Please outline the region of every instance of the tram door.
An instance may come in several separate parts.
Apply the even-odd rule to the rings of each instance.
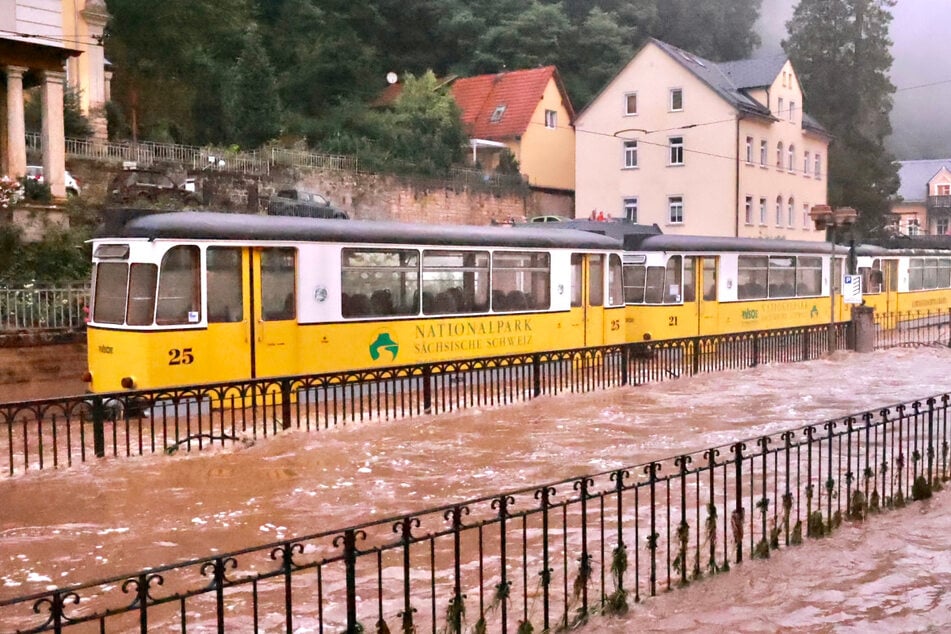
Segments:
[[[696,258],[695,269],[698,273],[697,288],[698,306],[698,331],[699,335],[719,334],[718,313],[717,278],[718,258],[710,256]]]
[[[604,290],[605,256],[593,254],[572,254],[572,312],[580,311],[580,315],[583,320],[584,346],[599,346],[604,344]]]
[[[284,247],[253,248],[251,267],[251,294],[253,298],[252,321],[253,376],[258,377],[290,375],[300,373],[297,357],[296,265],[296,249]]]
[[[211,246],[206,251],[208,326],[209,345],[202,355],[210,364],[205,381],[222,381],[240,379],[251,376],[252,364],[251,302],[246,283],[246,273],[249,269],[250,257],[248,250],[236,247],[221,247]],[[181,362],[189,360],[183,353]]]

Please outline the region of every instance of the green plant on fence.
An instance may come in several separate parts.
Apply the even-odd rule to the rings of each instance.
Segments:
[[[705,525],[706,543],[709,548],[709,559],[707,563],[707,569],[711,575],[719,573],[720,569],[716,561],[717,531],[717,522],[718,514],[716,505],[712,502],[707,504],[707,517],[705,521]]]
[[[817,510],[810,513],[808,517],[807,535],[812,538],[819,538],[825,535],[826,528],[821,510]]]
[[[628,610],[627,597],[628,593],[623,587],[623,581],[628,565],[627,550],[625,544],[622,542],[612,550],[611,573],[614,587],[614,591],[606,597],[605,604],[605,610],[606,614],[619,615],[625,614]]]
[[[923,475],[919,475],[914,481],[912,488],[912,500],[917,501],[927,499],[932,497],[932,489],[927,480]]]
[[[734,543],[738,546],[742,545],[744,534],[744,529],[745,507],[739,507],[732,512],[730,517],[732,536],[733,534]],[[729,570],[729,558],[726,559],[724,566],[724,570]]]
[[[511,589],[511,584],[507,580],[496,585],[494,594],[486,610],[480,614],[480,616],[473,629],[474,634],[487,634],[487,627],[486,616],[498,609],[503,602],[508,600]]]
[[[794,525],[791,531],[790,542],[791,545],[800,545],[803,543],[802,524],[801,520],[797,520]]]
[[[782,526],[787,528],[785,529],[789,532],[789,524],[793,500],[793,496],[791,492],[787,492],[782,497]],[[786,538],[792,538],[788,533]]]
[[[863,520],[867,517],[868,507],[866,497],[864,493],[860,489],[856,489],[852,493],[848,508],[848,518],[855,520]]]
[[[465,601],[466,595],[454,595],[449,601],[446,610],[446,624],[443,630],[444,634],[460,634],[462,630],[462,625],[465,620]]]
[[[841,526],[842,522],[842,514],[840,510],[836,510],[832,515],[831,519],[827,528],[827,533],[829,533],[833,530],[837,529]]]
[[[517,630],[517,634],[533,634],[534,630],[533,626],[529,620],[523,620],[525,621],[520,621]]]
[[[686,560],[688,555],[689,538],[690,532],[689,524],[683,520],[678,526],[676,533],[678,547],[678,551],[673,561],[674,570],[681,575],[681,581],[677,584],[680,586],[686,585],[683,579],[687,573],[687,564]]]
[[[753,556],[755,558],[769,558],[770,550],[770,545],[768,535],[764,534],[754,547]],[[764,497],[756,502],[756,507],[765,521],[767,516],[770,503],[769,499]]]
[[[586,622],[588,617],[588,606],[578,604],[581,600],[583,592],[587,587],[591,579],[592,571],[592,556],[587,553],[583,553],[578,559],[579,564],[578,569],[578,573],[572,584],[572,592],[571,599],[569,603],[569,611],[565,614],[563,622],[566,628],[574,628]],[[576,613],[573,619],[569,620],[569,615],[572,608],[574,608]]]

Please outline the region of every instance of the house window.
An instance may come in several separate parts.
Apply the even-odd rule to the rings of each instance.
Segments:
[[[500,103],[496,108],[490,118],[490,122],[497,123],[501,120],[506,110],[506,105]]]
[[[745,222],[748,226],[753,224],[753,196],[746,196],[745,201]]]
[[[553,129],[557,129],[557,112],[554,110],[545,110],[545,124],[546,128]]]
[[[795,162],[795,144],[790,144],[787,154],[787,169],[789,172],[793,172],[795,168],[794,162]]]
[[[624,97],[625,107],[625,115],[637,115],[637,92],[631,93],[626,93]]]
[[[784,152],[783,149],[784,147],[781,141],[777,143],[776,160],[776,167],[781,169],[783,164],[783,156]]]
[[[684,154],[683,137],[669,137],[669,165],[684,165]]]
[[[775,209],[775,223],[776,227],[782,227],[783,207],[783,201],[781,196],[778,196],[776,200]]]
[[[912,218],[908,220],[907,227],[907,235],[911,236],[915,236],[919,235],[920,231],[920,227],[919,222],[917,218]]]
[[[936,219],[936,235],[944,235],[948,234],[949,226],[949,219],[950,218],[946,217]]]
[[[794,121],[795,104],[796,103],[791,101],[789,105],[789,119],[790,121]]]
[[[788,198],[787,224],[788,228],[794,228],[795,212],[795,202],[793,197]]]
[[[811,225],[811,218],[809,214],[810,206],[808,203],[803,203],[802,210],[802,229],[809,229]]]
[[[804,176],[808,176],[809,172],[810,160],[810,152],[805,150],[804,157],[803,168],[803,172]]]
[[[753,137],[747,135],[746,140],[746,160],[747,164],[751,164],[753,161]]]
[[[624,168],[636,168],[638,165],[638,158],[637,154],[638,146],[637,141],[624,141],[623,145],[624,161]]]
[[[672,224],[682,224],[684,221],[684,213],[683,196],[669,196],[668,201],[669,222]]]
[[[759,224],[764,227],[767,223],[767,199],[763,196],[759,201]]]
[[[779,99],[778,97],[777,115],[781,117],[784,107],[784,99],[780,97]]]
[[[940,196],[947,196],[951,195],[951,184],[937,184],[935,187],[935,195]]]
[[[669,102],[670,111],[683,111],[683,94],[682,89],[678,88],[670,89],[670,104]]]
[[[768,145],[766,139],[760,141],[760,162],[761,166],[766,167],[768,158]]]
[[[638,197],[628,197],[623,199],[623,210],[625,219],[633,223],[637,223],[638,201]]]
[[[817,152],[814,157],[814,175],[817,179],[821,178],[821,157]]]

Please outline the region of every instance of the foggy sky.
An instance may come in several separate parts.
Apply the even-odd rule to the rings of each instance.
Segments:
[[[893,62],[891,78],[896,89],[891,119],[893,134],[887,141],[887,147],[901,160],[951,157],[951,109],[944,104],[951,104],[951,56],[944,47],[951,31],[951,0],[898,0],[890,27]],[[791,17],[798,0],[763,0],[758,31],[763,42],[755,57],[781,52],[780,41],[787,36],[785,24]],[[808,94],[805,106],[808,112]]]

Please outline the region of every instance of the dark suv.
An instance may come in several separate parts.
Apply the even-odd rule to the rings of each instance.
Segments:
[[[188,205],[198,204],[200,200],[194,190],[194,186],[179,185],[164,173],[157,171],[135,169],[137,170],[124,170],[116,175],[110,183],[108,192],[110,200],[123,203],[140,202],[148,202],[153,203],[163,200],[169,200]]]
[[[323,196],[316,193],[294,189],[278,190],[275,195],[271,197],[268,203],[268,215],[285,216],[296,216],[318,218],[349,219],[348,213],[335,207]]]

